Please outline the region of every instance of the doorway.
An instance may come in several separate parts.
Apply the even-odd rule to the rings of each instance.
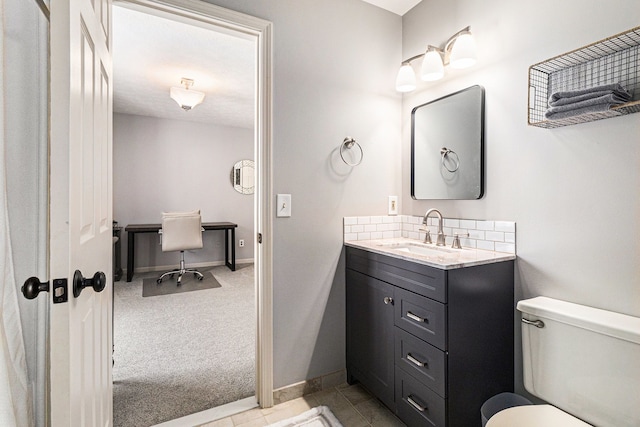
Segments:
[[[253,107],[256,113],[253,123],[253,154],[256,166],[256,184],[255,201],[253,208],[253,227],[247,240],[256,240],[253,256],[255,263],[256,338],[255,355],[256,366],[255,395],[260,406],[267,407],[272,405],[272,376],[271,355],[272,351],[271,312],[271,213],[269,198],[271,184],[270,179],[271,156],[270,141],[271,56],[270,23],[208,4],[176,0],[160,4],[153,1],[132,0],[115,2],[115,6],[122,6],[127,9],[189,25],[210,31],[220,32],[227,35],[233,34],[253,43],[256,68],[254,75],[255,83]],[[198,113],[197,109],[187,113]],[[165,96],[168,100],[168,87]],[[197,80],[194,89],[198,89]],[[173,103],[172,108],[179,108]],[[227,182],[221,185],[231,185]],[[126,226],[126,221],[120,225]]]

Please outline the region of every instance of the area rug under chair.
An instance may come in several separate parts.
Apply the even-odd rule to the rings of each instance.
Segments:
[[[342,425],[327,406],[318,406],[294,417],[271,424],[266,427],[342,427]]]
[[[192,273],[187,273],[183,275],[181,285],[177,286],[177,276],[172,277],[166,277],[161,283],[157,283],[157,277],[147,278],[143,279],[143,285],[142,296],[147,297],[174,294],[222,287],[211,271],[203,271],[202,273],[204,276],[203,280],[198,280],[196,276]]]

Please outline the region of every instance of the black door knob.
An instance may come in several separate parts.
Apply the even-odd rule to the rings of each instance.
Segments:
[[[42,282],[36,277],[31,277],[26,280],[21,288],[21,290],[25,298],[32,299],[36,298],[41,291],[48,292],[49,290],[49,282]]]
[[[106,284],[106,277],[105,273],[101,272],[96,272],[92,278],[84,278],[80,270],[76,270],[74,274],[73,283],[73,293],[75,298],[78,298],[82,291],[86,287],[92,287],[95,292],[100,292],[105,288]]]

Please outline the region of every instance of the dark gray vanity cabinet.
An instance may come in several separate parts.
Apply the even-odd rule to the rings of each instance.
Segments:
[[[347,280],[349,284],[347,291],[347,310],[347,319],[350,326],[347,330],[347,352],[351,362],[350,375],[355,377],[390,408],[394,409],[394,365],[393,361],[394,345],[394,328],[393,324],[394,310],[392,303],[394,287],[387,283],[365,275],[353,270],[347,270]]]
[[[480,406],[490,397],[503,391],[514,391],[514,293],[513,288],[514,264],[513,260],[445,270],[352,247],[346,247],[346,265],[347,374],[349,383],[359,381],[409,426],[472,427],[481,425]]]

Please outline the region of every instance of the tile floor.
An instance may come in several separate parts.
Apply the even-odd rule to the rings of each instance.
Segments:
[[[299,414],[314,407],[322,405],[328,406],[333,413],[345,427],[401,427],[406,426],[374,397],[357,384],[351,386],[345,383],[336,387],[291,400],[270,408],[264,409],[257,408],[206,424],[200,427],[262,427]]]

